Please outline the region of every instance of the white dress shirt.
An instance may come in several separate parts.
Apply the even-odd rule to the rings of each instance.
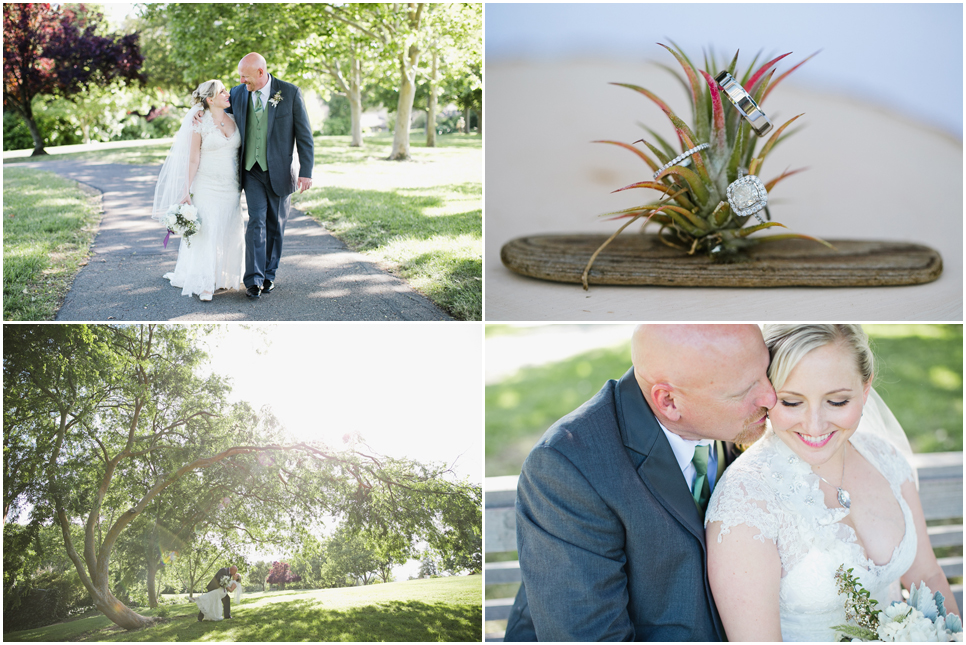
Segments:
[[[692,461],[696,447],[713,445],[715,440],[705,439],[696,441],[686,439],[670,431],[662,423],[658,422],[667,437],[678,464],[683,474],[689,489],[693,495],[693,486],[696,475],[696,469]],[[717,473],[717,451],[712,448],[708,462],[708,477],[709,487],[713,490]]]
[[[253,107],[257,105],[257,100],[255,95],[257,94],[261,95],[262,106],[264,110],[269,107],[268,100],[270,98],[269,93],[271,88],[272,78],[271,74],[268,74],[268,81],[262,88],[251,93],[251,98]]]

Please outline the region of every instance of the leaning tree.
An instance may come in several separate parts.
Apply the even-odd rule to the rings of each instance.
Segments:
[[[61,528],[65,549],[98,610],[124,629],[138,629],[154,622],[121,603],[110,590],[110,558],[120,536],[148,511],[154,501],[187,478],[205,478],[211,487],[230,481],[234,494],[224,495],[220,504],[233,507],[229,515],[280,526],[313,517],[340,517],[350,525],[414,534],[422,514],[410,510],[418,497],[429,507],[435,498],[453,494],[452,485],[443,475],[445,469],[369,453],[358,446],[336,450],[322,444],[262,442],[269,437],[247,407],[228,404],[229,381],[205,368],[207,357],[196,337],[205,330],[199,326],[55,325],[4,326],[4,508],[49,517]],[[71,528],[83,525],[83,545],[76,545]],[[188,498],[181,503],[201,509],[205,500]],[[250,530],[251,525],[225,528],[238,531]]]
[[[79,5],[76,10],[64,5],[45,3],[4,3],[3,12],[4,83],[3,88],[3,106],[15,110],[26,122],[34,143],[33,155],[45,155],[42,136],[35,120],[32,106],[35,96],[46,95],[69,98],[77,96],[93,83],[108,85],[116,79],[139,83],[144,82],[139,70],[143,61],[138,44],[138,34],[98,36],[97,31],[103,16],[97,12],[86,11],[84,5]]]

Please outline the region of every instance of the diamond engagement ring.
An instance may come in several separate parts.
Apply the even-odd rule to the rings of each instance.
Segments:
[[[655,179],[665,170],[686,160],[688,162],[690,161],[689,157],[699,151],[709,148],[711,144],[703,143],[684,152],[665,164],[654,173],[653,177]]]
[[[768,133],[773,127],[771,122],[759,107],[752,97],[728,72],[724,71],[718,74],[715,79],[728,98],[743,117],[748,120],[756,134],[760,137]]]
[[[744,217],[753,214],[763,225],[765,222],[758,213],[767,206],[767,192],[764,185],[758,177],[753,175],[744,176],[739,168],[739,178],[730,184],[727,189],[728,202],[736,216]]]

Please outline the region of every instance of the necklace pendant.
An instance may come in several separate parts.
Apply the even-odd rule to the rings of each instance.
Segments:
[[[847,509],[850,509],[851,501],[849,493],[843,489],[839,487],[837,490],[837,499],[841,506]]]

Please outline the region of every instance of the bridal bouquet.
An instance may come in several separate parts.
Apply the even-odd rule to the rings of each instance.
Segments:
[[[963,638],[962,622],[958,616],[946,613],[943,595],[939,592],[933,593],[924,583],[917,589],[914,584],[907,602],[895,602],[883,610],[874,609],[877,603],[852,575],[853,569],[844,570],[844,566],[840,566],[836,573],[836,578],[839,582],[839,592],[846,594],[846,617],[851,623],[833,627],[840,636],[839,642],[879,641],[884,642],[961,642]]]
[[[180,234],[190,247],[190,237],[198,232],[201,226],[201,221],[198,215],[197,208],[189,204],[175,204],[169,207],[165,215],[161,220],[162,224],[166,226],[168,232],[163,243],[165,249],[172,233]]]
[[[231,583],[232,580],[230,576],[226,575],[220,578],[219,583],[220,586],[227,589],[227,588]]]

